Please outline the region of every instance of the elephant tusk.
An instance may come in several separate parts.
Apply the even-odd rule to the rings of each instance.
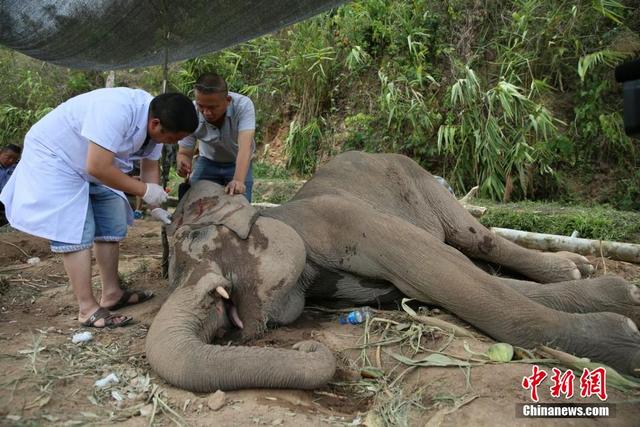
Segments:
[[[232,321],[239,329],[243,329],[244,327],[243,323],[239,316],[236,306],[232,306],[229,313]]]
[[[230,297],[228,293],[222,286],[219,286],[215,289],[217,293],[225,299],[229,299]]]

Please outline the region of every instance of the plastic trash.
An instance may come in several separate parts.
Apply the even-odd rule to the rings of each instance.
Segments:
[[[35,265],[41,262],[40,258],[38,257],[32,257],[27,260],[27,263],[30,265]]]
[[[116,390],[112,390],[111,393],[112,398],[115,400],[119,402],[124,400],[124,398],[121,393]]]
[[[96,387],[103,388],[109,385],[119,383],[119,379],[118,378],[114,373],[111,373],[105,377],[101,379],[96,381],[95,384]]]
[[[136,219],[142,219],[144,215],[143,216],[143,212],[139,210],[135,210],[133,214],[135,220]]]
[[[93,338],[93,333],[88,331],[83,331],[85,332],[80,332],[73,335],[72,340],[73,343],[79,343],[91,341]]]
[[[355,325],[363,323],[368,315],[368,310],[365,308],[361,309],[358,309],[342,315],[339,318],[339,323],[343,325],[348,324]]]

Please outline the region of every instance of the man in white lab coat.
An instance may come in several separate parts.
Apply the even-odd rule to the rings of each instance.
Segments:
[[[51,251],[63,254],[63,263],[79,305],[78,319],[83,326],[104,327],[122,326],[132,319],[109,311],[148,300],[153,294],[148,291],[125,291],[120,288],[118,277],[119,242],[125,237],[128,224],[132,223],[132,210],[123,192],[142,197],[153,208],[151,216],[165,223],[170,223],[168,212],[159,207],[168,197],[160,184],[159,161],[162,144],[172,144],[192,133],[199,124],[193,103],[183,94],[171,93],[153,97],[145,91],[126,88],[97,89],[70,99],[50,112],[32,127],[25,137],[22,159],[0,195],[0,199],[6,208],[6,215],[12,227],[30,234],[51,240]],[[103,292],[98,303],[91,288],[91,250],[93,246],[100,271]],[[125,174],[131,170],[133,160],[141,160],[141,179],[137,180]]]

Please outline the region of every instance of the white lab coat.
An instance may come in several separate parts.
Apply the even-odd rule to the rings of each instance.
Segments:
[[[145,91],[125,88],[97,89],[70,99],[53,110],[31,128],[25,137],[22,158],[0,196],[0,201],[5,204],[7,218],[13,228],[44,238],[74,244],[80,243],[88,206],[89,182],[100,183],[97,179],[86,173],[86,157],[90,140],[115,154],[115,166],[126,173],[132,169],[132,160],[144,158],[155,160],[160,158],[162,146],[152,141],[141,151],[147,133],[148,111],[152,96]],[[132,220],[131,208],[123,192],[111,189],[123,198],[123,208],[129,212],[129,225]]]

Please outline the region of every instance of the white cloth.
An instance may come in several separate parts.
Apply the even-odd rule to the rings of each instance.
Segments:
[[[179,142],[179,146],[192,149],[195,145],[196,140],[200,141],[198,154],[215,162],[230,163],[235,163],[238,152],[238,132],[246,130],[255,130],[255,106],[249,97],[233,92],[227,92],[232,99],[227,108],[223,124],[220,128],[206,121],[203,114],[198,110],[199,125],[195,132]],[[255,151],[255,141],[252,141],[252,152]]]
[[[22,158],[12,176],[0,195],[0,199],[6,207],[6,215],[13,228],[44,238],[74,244],[80,243],[87,210],[89,194],[89,182],[100,183],[86,172],[86,157],[90,140],[115,154],[114,164],[125,173],[133,169],[132,160],[143,158],[158,160],[161,154],[162,145],[151,141],[142,149],[147,133],[148,111],[152,96],[145,91],[126,88],[97,89],[70,99],[53,110],[31,128],[25,137]],[[133,219],[131,207],[126,203],[130,225]],[[116,190],[111,190],[118,194],[126,201],[124,194]]]

